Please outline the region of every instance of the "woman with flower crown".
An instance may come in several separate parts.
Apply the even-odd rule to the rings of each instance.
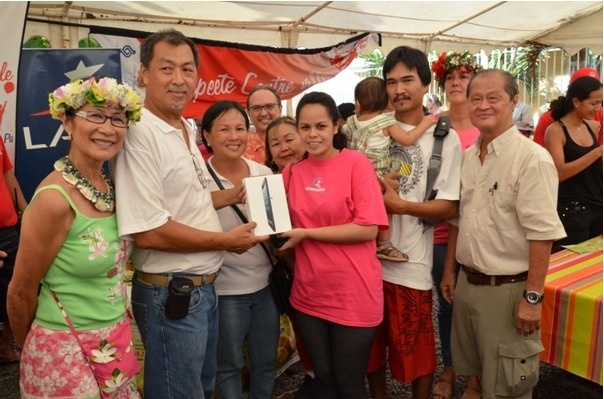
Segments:
[[[436,116],[448,116],[451,122],[451,126],[457,133],[460,139],[462,151],[472,146],[480,134],[479,130],[470,122],[467,100],[467,87],[471,78],[480,67],[476,62],[475,57],[467,51],[460,53],[450,52],[441,54],[437,61],[432,64],[432,68],[439,85],[445,92],[449,105],[449,110]],[[443,362],[443,372],[433,390],[433,398],[438,399],[451,399],[455,381],[455,374],[453,370],[450,343],[452,316],[452,305],[445,299],[449,296],[438,287],[437,292],[439,304],[438,313],[438,324]],[[446,222],[435,226],[434,233],[433,268],[432,272],[434,284],[439,285],[443,277],[444,266],[448,245],[449,228],[457,229]],[[478,377],[470,377],[467,383],[463,398],[480,398],[481,389]]]
[[[130,249],[118,236],[113,183],[103,169],[104,163],[116,155],[122,146],[129,126],[140,119],[142,105],[139,95],[129,86],[111,78],[91,79],[70,82],[49,94],[50,114],[61,121],[72,143],[68,155],[54,162],[54,170],[40,184],[23,216],[20,245],[13,278],[8,290],[8,313],[17,344],[23,346],[20,374],[21,398],[139,398],[135,376],[139,369],[131,342],[131,330],[126,314],[125,289],[123,276]],[[101,378],[101,370],[110,370]]]

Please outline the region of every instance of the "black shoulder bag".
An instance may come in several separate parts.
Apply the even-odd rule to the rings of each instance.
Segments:
[[[438,191],[433,188],[440,171],[442,162],[442,150],[444,138],[448,135],[450,128],[450,121],[448,117],[443,116],[438,119],[433,135],[434,139],[433,148],[427,172],[427,182],[424,202],[434,199],[436,196]],[[442,222],[442,220],[421,219],[420,221],[427,229]]]
[[[280,314],[286,313],[290,313],[291,307],[289,300],[293,281],[293,273],[282,259],[273,257],[267,247],[264,243],[259,243],[266,254],[272,266],[272,270],[269,275],[269,283],[274,300]],[[207,169],[219,188],[224,191],[224,187],[210,164],[206,162]],[[248,223],[248,220],[236,204],[230,205],[243,223]]]

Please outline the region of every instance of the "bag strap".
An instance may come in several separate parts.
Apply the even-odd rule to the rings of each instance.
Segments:
[[[433,134],[434,138],[434,143],[432,153],[429,162],[427,173],[427,180],[426,191],[424,201],[430,200],[436,198],[437,190],[433,189],[436,179],[438,176],[441,168],[442,160],[442,151],[444,138],[448,135],[450,128],[450,119],[445,116],[441,116],[438,120]]]
[[[71,320],[64,309],[62,304],[60,302],[56,294],[53,290],[49,288],[52,295],[57,305],[67,324],[70,330],[74,336],[80,347],[81,348],[83,349],[83,346],[75,329]],[[87,359],[87,356],[84,357]]]
[[[206,162],[206,166],[210,174],[216,183],[220,190],[225,190],[224,186],[220,180],[211,166],[209,162]],[[248,223],[248,221],[246,217],[239,208],[236,204],[231,204],[233,205],[229,205],[234,209],[235,212],[243,222],[244,223]]]
[[[49,290],[53,297],[70,330],[72,334],[76,340],[81,350],[86,361],[93,371],[94,374],[94,368],[89,357],[85,351],[84,347],[75,329],[71,320],[67,314],[63,306],[59,300],[57,295],[54,290],[53,290],[48,286]],[[127,313],[126,296],[126,292],[124,292],[124,303],[126,307],[126,311]],[[125,284],[123,283],[124,287],[125,289]]]
[[[206,166],[210,174],[216,183],[220,190],[225,190],[224,186],[220,180],[211,166],[209,162],[206,161]],[[249,222],[247,218],[239,208],[236,204],[230,205],[241,220],[245,224]],[[272,266],[274,266],[274,263],[268,249],[264,244],[265,243],[260,242],[260,244],[267,256]]]
[[[56,293],[48,284],[47,286],[56,303],[70,330],[75,337],[81,348],[82,346],[81,342],[71,320],[67,314]],[[126,286],[124,282],[122,281],[123,294],[125,311],[125,317],[129,317],[129,312],[127,304],[127,295]]]

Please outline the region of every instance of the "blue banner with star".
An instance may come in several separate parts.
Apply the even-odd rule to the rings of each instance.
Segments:
[[[70,143],[60,121],[51,118],[49,110],[48,94],[57,88],[71,81],[92,76],[101,77],[111,77],[121,80],[120,49],[22,49],[18,80],[17,107],[17,129],[16,134],[15,167],[16,175],[25,197],[29,201],[42,179],[51,172],[55,161],[68,153]]]

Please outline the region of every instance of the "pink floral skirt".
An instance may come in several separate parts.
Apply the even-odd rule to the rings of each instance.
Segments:
[[[52,398],[71,399],[94,399],[101,398],[100,390],[92,371],[71,331],[52,331],[33,323],[24,345],[21,358],[20,373],[21,398],[27,399]],[[130,382],[123,385],[115,394],[114,399],[140,399],[141,397],[137,390],[136,383],[136,378],[132,377]],[[112,326],[103,328],[81,332],[78,335],[82,341],[93,339],[99,340],[109,335],[118,326]]]

